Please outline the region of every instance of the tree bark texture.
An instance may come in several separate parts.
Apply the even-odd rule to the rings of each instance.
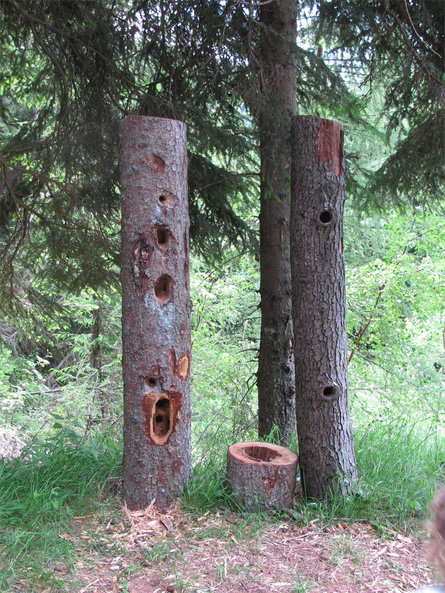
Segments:
[[[295,340],[296,393],[300,470],[305,494],[311,498],[324,499],[336,488],[343,493],[351,493],[357,474],[348,401],[346,318],[345,309],[345,274],[342,250],[345,191],[344,162],[341,125],[335,122],[310,116],[296,116],[293,121],[292,148],[292,183],[291,250],[294,332]]]
[[[242,504],[250,509],[257,507],[267,510],[280,509],[290,504],[294,496],[298,457],[295,453],[286,448],[272,444],[257,442],[243,442],[231,445],[228,450],[227,459],[227,477],[232,489]]]
[[[158,506],[164,509],[180,494],[191,473],[190,409],[190,358],[191,352],[189,278],[189,225],[187,193],[186,125],[180,121],[139,116],[128,116],[121,123],[122,242],[122,297],[124,404],[124,445],[123,496],[130,509],[146,508],[155,497]]]
[[[261,43],[261,63],[260,78],[262,87],[259,119],[261,166],[260,224],[260,271],[261,329],[258,376],[259,430],[260,437],[266,437],[275,424],[280,430],[280,444],[288,444],[291,435],[295,429],[295,383],[293,353],[293,336],[291,306],[291,282],[289,232],[290,210],[290,169],[291,155],[290,140],[291,120],[296,111],[296,63],[294,50],[296,37],[296,2],[292,0],[281,0],[263,4],[260,9]]]

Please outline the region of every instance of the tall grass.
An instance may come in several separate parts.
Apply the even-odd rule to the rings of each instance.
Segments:
[[[427,513],[428,505],[437,487],[445,478],[444,470],[445,458],[445,439],[436,425],[423,425],[419,422],[412,422],[400,419],[392,420],[381,423],[375,423],[359,431],[356,438],[356,451],[364,497],[373,503],[375,509],[402,525],[417,517],[423,518]]]
[[[436,426],[426,427],[420,423],[388,419],[385,423],[373,422],[356,430],[355,447],[360,478],[355,495],[345,497],[335,493],[329,501],[303,501],[300,497],[295,503],[302,520],[308,521],[316,517],[325,521],[346,520],[368,520],[379,528],[407,529],[419,526],[427,516],[429,504],[438,485],[445,480],[445,440]],[[242,511],[228,488],[225,478],[225,462],[228,443],[216,437],[207,452],[206,458],[195,466],[192,478],[184,494],[183,502],[188,510],[208,511],[215,507]],[[296,442],[290,446],[296,450]]]
[[[330,521],[341,518],[353,520],[366,519],[379,528],[406,529],[416,528],[423,523],[428,514],[428,507],[438,485],[445,480],[444,468],[445,456],[445,440],[437,429],[398,419],[381,423],[375,422],[356,431],[355,446],[357,462],[360,478],[356,494],[348,497],[334,495],[330,502],[309,502],[303,509],[305,514],[315,514]]]
[[[121,458],[121,447],[110,433],[96,438],[83,439],[70,430],[61,430],[56,438],[35,444],[24,451],[22,457],[9,461],[3,461],[0,466],[0,586],[2,591],[8,591],[11,582],[22,571],[26,571],[27,581],[47,579],[54,585],[57,578],[51,568],[55,561],[62,561],[69,566],[72,552],[71,543],[59,537],[63,530],[69,530],[72,525],[72,517],[78,514],[84,514],[100,501],[100,495],[109,478],[120,474]]]

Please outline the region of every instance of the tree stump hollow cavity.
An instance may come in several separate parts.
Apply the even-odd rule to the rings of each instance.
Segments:
[[[227,475],[228,481],[239,502],[248,509],[261,508],[265,510],[271,510],[283,508],[289,505],[294,496],[298,457],[295,453],[284,447],[272,444],[257,442],[240,442],[229,446],[227,457]]]

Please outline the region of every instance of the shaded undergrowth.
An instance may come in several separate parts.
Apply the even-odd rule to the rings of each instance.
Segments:
[[[49,440],[34,443],[24,450],[21,457],[0,463],[0,589],[8,592],[11,582],[26,576],[27,593],[31,592],[30,587],[48,585],[55,587],[63,585],[53,567],[60,560],[69,567],[72,562],[73,547],[71,543],[60,535],[73,530],[73,516],[96,511],[102,503],[103,496],[111,480],[120,473],[121,459],[121,448],[110,433],[97,438],[84,439],[69,429],[62,429],[57,436]]]

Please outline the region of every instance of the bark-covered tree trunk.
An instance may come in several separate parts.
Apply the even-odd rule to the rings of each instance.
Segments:
[[[297,419],[300,467],[304,491],[307,496],[320,499],[327,497],[334,488],[344,493],[351,493],[357,474],[348,401],[346,321],[345,308],[345,275],[342,251],[345,182],[341,124],[309,116],[296,116],[293,122],[292,147],[292,174],[291,251],[295,351]]]
[[[129,508],[144,508],[155,498],[159,507],[166,508],[173,499],[179,496],[190,475],[191,466],[190,417],[190,355],[191,351],[188,247],[189,241],[189,226],[187,192],[186,126],[181,121],[129,115],[121,124],[121,173],[123,202],[122,227],[123,351],[124,395],[124,448],[123,495]]]
[[[296,62],[295,58],[296,22],[296,2],[292,0],[281,0],[263,4],[260,9],[261,61],[260,77],[261,83],[261,100],[259,121],[261,164],[260,253],[261,334],[260,343],[258,377],[259,433],[261,437],[267,436],[275,424],[280,429],[280,444],[287,444],[292,433],[295,429],[295,383],[293,353],[293,337],[291,307],[291,289],[289,235],[290,205],[290,165],[291,157],[290,140],[291,120],[296,111]]]

